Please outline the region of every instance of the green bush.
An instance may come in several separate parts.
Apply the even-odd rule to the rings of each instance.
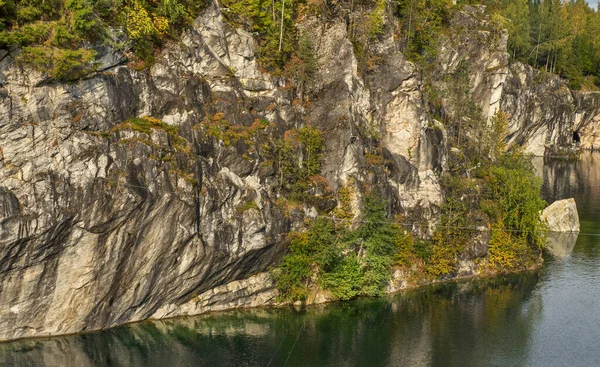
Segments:
[[[395,256],[398,251],[398,239],[401,235],[399,228],[392,225],[391,221],[387,216],[386,202],[377,194],[371,194],[364,197],[363,202],[363,214],[361,218],[361,224],[355,231],[356,235],[363,242],[366,253],[362,262],[362,267],[364,274],[364,280],[362,293],[369,296],[374,296],[379,295],[383,292],[391,277],[391,268]]]
[[[368,19],[368,28],[367,35],[370,40],[376,40],[383,32],[384,18],[386,7],[387,0],[378,0],[377,5],[373,11],[369,14]]]
[[[72,33],[67,24],[63,22],[58,22],[54,28],[54,31],[50,39],[47,41],[51,46],[62,49],[71,49],[75,48],[80,41],[80,39]]]
[[[0,32],[0,47],[8,47],[18,45],[24,46],[38,44],[46,40],[50,35],[55,22],[41,22],[37,23],[27,24],[13,31],[4,31]]]
[[[458,258],[473,235],[476,224],[473,219],[480,218],[480,225],[488,224],[492,227],[492,239],[489,245],[489,256],[484,267],[489,270],[512,271],[528,267],[539,255],[545,241],[545,228],[539,217],[539,212],[546,204],[540,197],[541,181],[534,176],[531,158],[516,151],[506,153],[496,150],[496,160],[489,160],[480,173],[480,177],[468,178],[458,175],[447,175],[441,180],[446,193],[446,200],[442,207],[441,221],[434,235],[427,270],[433,276],[445,276],[452,275],[457,271]]]
[[[473,213],[477,210],[479,201],[479,182],[474,179],[448,173],[442,176],[441,183],[445,196],[445,201],[441,207],[440,221],[432,239],[429,257],[427,263],[427,272],[435,276],[446,276],[455,274],[458,267],[457,257],[463,250],[466,243],[470,240],[473,230]]]
[[[21,62],[26,63],[43,72],[46,72],[55,79],[61,81],[70,81],[78,79],[94,71],[96,66],[94,60],[96,53],[95,51],[83,48],[73,50],[56,48],[44,46],[34,46],[30,47],[24,47],[19,58]]]
[[[277,270],[273,272],[276,285],[280,292],[283,299],[295,301],[298,300],[303,300],[308,296],[309,281],[313,273],[313,268],[324,269],[329,269],[334,263],[338,254],[336,248],[336,239],[335,230],[332,222],[326,219],[318,219],[313,222],[308,231],[303,233],[293,232],[290,235],[290,239],[289,252],[285,257]]]
[[[276,284],[281,293],[283,299],[294,300],[304,299],[308,295],[311,277],[318,276],[318,285],[330,291],[334,299],[350,299],[360,295],[375,296],[382,294],[391,277],[391,268],[398,250],[397,244],[401,235],[399,229],[392,225],[391,221],[386,215],[386,204],[378,195],[367,195],[363,201],[364,208],[360,226],[354,230],[349,230],[345,227],[334,227],[330,220],[320,219],[313,221],[306,233],[293,233],[289,251],[278,270],[274,272]]]
[[[421,259],[425,264],[430,263],[432,255],[432,246],[429,240],[422,239],[417,237],[413,239],[414,243],[414,251],[416,258]]]
[[[448,20],[452,4],[451,0],[397,0],[397,5],[396,12],[403,26],[401,36],[405,44],[405,51],[410,58],[419,61],[430,62],[435,58],[438,40],[444,25]]]
[[[317,71],[317,61],[313,52],[313,45],[309,38],[305,36],[300,39],[295,53],[284,66],[284,75],[290,79],[295,85],[299,91],[303,91],[306,84],[312,81]]]
[[[539,211],[545,207],[546,203],[540,196],[542,181],[533,174],[530,158],[518,152],[514,152],[501,157],[497,164],[490,167],[486,182],[486,187],[492,201],[497,202],[497,214],[500,224],[508,230],[513,231],[528,242],[538,248],[542,248],[545,242],[545,228],[539,217]]]
[[[95,51],[87,49],[79,49],[75,50],[56,50],[53,55],[52,61],[53,67],[51,74],[55,79],[62,81],[69,81],[78,79],[90,73],[95,68],[93,61],[96,55]]]
[[[21,55],[22,59],[33,65],[37,68],[43,71],[49,70],[52,64],[52,49],[45,47],[37,47],[23,47]]]
[[[524,269],[536,263],[539,254],[529,246],[525,237],[513,234],[507,231],[500,225],[492,227],[491,238],[488,247],[489,256],[482,265],[483,269],[502,272],[507,272]]]
[[[363,281],[362,294],[368,296],[379,296],[383,293],[391,278],[391,267],[393,263],[393,254],[389,255],[379,255],[368,252],[363,261]]]
[[[100,18],[93,5],[89,0],[66,0],[65,5],[66,10],[71,13],[70,20],[70,27],[74,34],[83,39],[91,41],[98,41],[104,39],[106,35],[106,27],[104,23]]]
[[[318,175],[321,170],[322,161],[323,157],[325,140],[322,132],[319,130],[310,126],[306,126],[298,130],[299,137],[302,144],[303,150],[302,148],[304,158],[302,170],[303,169],[302,175],[306,178],[307,177]]]
[[[347,256],[342,256],[341,259],[330,272],[326,272],[321,275],[321,286],[326,289],[330,290],[334,299],[347,300],[357,297],[361,292],[362,286],[365,282],[364,275],[357,258],[354,253]]]
[[[18,9],[17,12],[17,17],[20,21],[25,22],[30,22],[36,20],[40,18],[42,14],[42,9],[39,8],[34,6],[25,6],[23,7]]]
[[[278,172],[280,188],[285,189],[286,193],[290,195],[291,199],[302,202],[306,199],[306,191],[309,185],[310,177],[316,176],[320,174],[325,146],[325,141],[323,133],[320,130],[310,126],[286,131],[283,139],[275,141],[273,149],[273,160],[276,164]],[[302,157],[301,161],[298,157]]]
[[[280,293],[280,298],[291,301],[304,300],[308,295],[308,282],[312,274],[312,265],[314,262],[314,255],[311,250],[311,247],[306,234],[296,233],[292,233],[290,236],[289,252],[284,258],[278,269],[274,270],[272,273],[274,277],[276,286]]]

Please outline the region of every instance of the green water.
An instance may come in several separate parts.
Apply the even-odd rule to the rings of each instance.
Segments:
[[[579,162],[536,162],[539,174],[545,178],[544,195],[550,202],[558,198],[575,197],[581,219],[581,233],[571,254],[563,258],[546,257],[546,262],[541,271],[492,279],[442,284],[379,299],[363,299],[301,310],[287,309],[263,309],[229,312],[153,322],[144,322],[91,334],[0,344],[0,366],[330,366],[600,366],[600,237],[583,233],[600,233],[600,166],[600,154],[585,154]]]

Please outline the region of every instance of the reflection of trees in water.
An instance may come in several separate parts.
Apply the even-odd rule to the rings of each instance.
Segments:
[[[587,209],[597,207],[600,203],[600,191],[598,187],[600,183],[600,153],[583,152],[579,160],[575,161],[570,160],[546,158],[542,161],[541,158],[534,158],[534,164],[539,175],[543,178],[544,182],[542,190],[542,196],[550,203],[556,200],[575,197],[579,208],[587,212]],[[543,169],[540,166],[543,161]]]
[[[400,351],[396,350],[393,365],[412,365],[416,364],[439,365],[482,365],[483,360],[488,365],[510,365],[510,360],[516,360],[527,351],[527,342],[534,325],[535,320],[540,311],[530,307],[524,308],[530,301],[531,294],[537,282],[537,274],[526,274],[513,277],[444,284],[430,290],[426,290],[410,301],[411,304],[418,303],[417,309],[426,308],[420,313],[423,317],[415,321],[414,325],[402,325],[401,319],[411,319],[412,311],[411,307],[405,308],[401,317],[397,317],[400,323],[392,329],[403,334],[400,338],[395,335],[395,339],[404,339],[412,345],[417,346],[414,350],[418,355],[411,354],[412,348]],[[427,344],[420,341],[427,340]]]
[[[98,333],[0,345],[0,364],[20,366],[34,365],[63,366],[265,366],[278,350],[271,365],[282,366],[293,348],[288,366],[324,365],[343,366],[367,365],[372,366],[397,365],[481,365],[481,361],[511,362],[527,352],[527,342],[541,305],[529,300],[538,278],[534,273],[514,277],[442,284],[381,299],[365,299],[310,308],[299,312],[285,309],[238,311],[178,319],[139,323]]]
[[[0,345],[0,365],[7,366],[159,366],[254,366],[265,365],[275,349],[276,339],[288,325],[288,321],[295,325],[301,321],[291,313],[279,310],[273,314],[264,311],[258,314],[234,312],[220,315],[137,323],[97,333],[32,341],[24,341]],[[48,363],[52,359],[57,363]]]

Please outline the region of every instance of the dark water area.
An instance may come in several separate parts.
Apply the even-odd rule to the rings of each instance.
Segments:
[[[547,254],[545,265],[540,271],[489,279],[440,284],[378,299],[362,299],[299,310],[289,309],[262,309],[217,313],[185,318],[139,323],[96,333],[0,344],[0,366],[347,366],[600,366],[600,237],[591,234],[600,234],[600,153],[587,153],[578,162],[534,160],[538,174],[545,179],[543,194],[549,204],[557,199],[575,197],[581,221],[581,233],[571,254],[557,258]]]

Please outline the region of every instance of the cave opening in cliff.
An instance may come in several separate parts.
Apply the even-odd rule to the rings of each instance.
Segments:
[[[573,143],[578,144],[580,144],[581,141],[580,136],[578,131],[573,131],[572,140],[573,138]]]

